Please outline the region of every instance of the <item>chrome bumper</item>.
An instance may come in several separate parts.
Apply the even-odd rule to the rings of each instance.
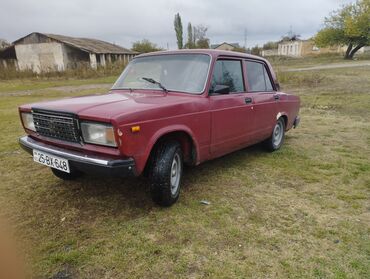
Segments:
[[[80,152],[72,150],[69,150],[54,146],[37,141],[28,136],[24,136],[19,139],[19,143],[21,147],[29,153],[33,155],[33,149],[39,150],[68,160],[71,166],[83,172],[90,173],[99,173],[112,175],[117,176],[125,176],[134,175],[135,171],[135,163],[132,158],[124,159],[113,159],[101,156],[86,155]]]

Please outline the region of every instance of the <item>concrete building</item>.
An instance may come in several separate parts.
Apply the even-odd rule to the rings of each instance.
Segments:
[[[228,43],[224,42],[220,44],[213,44],[211,45],[211,49],[223,50],[227,50],[232,51],[236,48],[240,48],[240,45],[237,43]]]
[[[265,57],[270,56],[277,56],[278,54],[278,49],[269,49],[267,50],[262,50],[261,52],[261,56]]]
[[[285,56],[298,57],[302,57],[326,53],[344,53],[346,48],[341,46],[336,46],[330,47],[320,48],[316,46],[313,40],[301,40],[297,40],[287,41],[283,41],[278,44],[277,55]]]
[[[10,46],[0,51],[0,62],[2,59],[5,66],[10,61],[16,61],[17,70],[31,70],[35,72],[50,71],[63,71],[68,68],[75,68],[81,64],[87,64],[94,68],[98,66],[104,66],[107,64],[118,60],[127,62],[133,58],[137,53],[114,44],[99,40],[86,38],[77,38],[60,35],[39,33],[34,32],[17,40]]]

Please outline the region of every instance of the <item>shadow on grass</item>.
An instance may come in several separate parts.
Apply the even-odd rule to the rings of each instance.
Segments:
[[[89,219],[101,216],[125,216],[129,219],[134,219],[147,214],[153,210],[166,210],[159,207],[151,201],[149,187],[149,182],[147,178],[143,177],[116,178],[98,177],[86,175],[75,181],[69,181],[54,180],[53,185],[48,185],[51,191],[56,191],[51,187],[55,186],[59,189],[58,193],[52,194],[52,200],[46,201],[46,203],[61,203],[61,208],[67,206],[80,209],[82,215]],[[240,166],[240,164],[249,164],[260,156],[263,156],[266,152],[260,144],[259,144],[237,151],[194,167],[185,167],[184,172],[182,195],[179,202],[186,204],[189,196],[183,193],[192,192],[195,188],[200,186],[207,187],[206,181],[212,180],[214,175],[229,171]],[[209,189],[203,189],[200,191],[208,191]]]

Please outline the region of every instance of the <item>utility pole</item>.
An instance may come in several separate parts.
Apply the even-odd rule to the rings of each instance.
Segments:
[[[244,46],[246,53],[247,51],[247,28],[245,28],[244,31]]]
[[[292,38],[293,36],[293,32],[292,25],[290,25],[289,33],[288,34],[289,38]]]

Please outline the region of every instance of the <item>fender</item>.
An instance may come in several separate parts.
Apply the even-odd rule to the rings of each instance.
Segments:
[[[144,169],[145,166],[152,150],[152,149],[158,140],[163,136],[172,132],[184,132],[189,135],[195,147],[196,153],[196,163],[197,165],[200,161],[199,152],[199,144],[195,137],[194,138],[194,134],[191,129],[187,126],[180,124],[176,125],[173,125],[162,128],[155,132],[151,137],[147,145],[143,154],[140,159],[137,163],[137,170],[140,172],[141,169]]]

